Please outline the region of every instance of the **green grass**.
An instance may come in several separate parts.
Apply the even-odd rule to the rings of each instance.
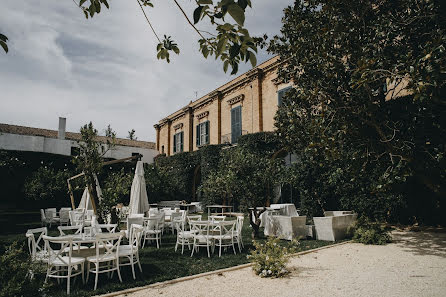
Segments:
[[[251,240],[251,229],[246,218],[243,230],[243,235],[245,247],[242,253],[237,252],[236,256],[230,248],[219,258],[217,253],[208,258],[207,253],[205,248],[201,248],[198,254],[190,258],[190,252],[186,246],[183,256],[180,250],[176,252],[174,250],[176,240],[176,236],[166,232],[162,238],[162,244],[160,249],[156,249],[153,245],[145,248],[140,251],[140,258],[143,271],[141,274],[136,267],[136,280],[133,280],[130,266],[121,268],[121,273],[124,283],[120,283],[116,274],[112,279],[108,279],[105,275],[99,277],[98,289],[93,292],[94,282],[94,275],[90,275],[90,279],[88,283],[83,285],[80,279],[76,280],[76,284],[72,285],[71,296],[89,296],[107,293],[125,289],[192,275],[248,263],[247,255],[253,247]],[[25,238],[24,234],[28,227],[40,227],[39,223],[30,223],[12,226],[11,225],[9,230],[21,230],[21,232],[4,234],[0,235],[0,252],[3,253],[6,246],[17,240],[25,243]],[[330,242],[311,240],[302,240],[298,251],[308,250],[323,246],[333,244]],[[55,281],[51,294],[55,296],[65,295],[66,283],[62,281],[59,286]],[[52,226],[50,234],[57,235],[56,227]],[[262,237],[257,240],[264,241],[263,230],[261,230]],[[287,245],[288,241],[282,241],[282,244]]]

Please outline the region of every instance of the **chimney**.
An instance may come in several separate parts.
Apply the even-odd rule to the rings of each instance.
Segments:
[[[58,139],[62,139],[61,140],[65,139],[66,125],[66,118],[62,117],[59,117],[59,122],[58,135]]]

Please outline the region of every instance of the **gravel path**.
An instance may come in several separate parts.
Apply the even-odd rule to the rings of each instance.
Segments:
[[[394,243],[383,246],[369,246],[353,243],[349,243],[307,254],[291,260],[289,266],[294,270],[288,277],[281,279],[265,279],[254,275],[251,268],[247,268],[216,275],[207,276],[173,284],[146,289],[127,295],[132,297],[147,296],[233,296],[242,297],[301,296],[441,296],[446,296],[446,233],[410,232],[393,232]]]

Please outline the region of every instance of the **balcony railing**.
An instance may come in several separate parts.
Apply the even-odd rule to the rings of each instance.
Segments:
[[[248,131],[246,130],[241,130],[241,134],[238,135],[234,135],[234,136],[230,133],[226,134],[221,136],[221,143],[224,144],[233,144],[237,143],[239,137],[242,135],[248,134]]]

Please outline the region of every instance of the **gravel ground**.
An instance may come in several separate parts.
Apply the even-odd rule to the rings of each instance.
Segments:
[[[227,272],[217,275],[206,276],[178,283],[146,289],[127,295],[132,297],[147,296],[235,296],[239,297],[286,296],[423,296],[446,296],[446,233],[412,232],[392,232],[394,242],[385,246],[370,246],[353,243],[349,243],[307,254],[291,259],[289,266],[293,271],[288,277],[280,279],[267,279],[256,276],[250,268]]]

